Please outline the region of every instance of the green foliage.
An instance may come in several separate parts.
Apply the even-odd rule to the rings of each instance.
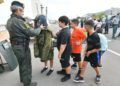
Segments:
[[[97,13],[92,16],[93,18],[99,20],[97,19],[101,19],[105,16],[107,15],[103,12],[99,12],[101,13]]]

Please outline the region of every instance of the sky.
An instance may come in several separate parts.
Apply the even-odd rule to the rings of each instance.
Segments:
[[[109,9],[113,7],[119,7],[120,9],[120,0],[43,0],[44,3],[42,3],[48,6],[48,13],[51,18],[57,17],[55,18],[57,18],[62,15],[66,15],[72,18],[76,17],[77,16],[82,16],[88,13],[93,13],[106,10],[107,9]]]
[[[48,9],[48,18],[54,20],[54,19],[58,19],[61,15],[65,15],[71,18],[74,18],[78,16],[82,16],[88,13],[93,13],[106,10],[107,9],[111,9],[109,8],[115,7],[120,8],[120,0],[40,0],[40,1],[43,5],[45,8],[47,5]],[[7,19],[9,18],[11,13],[10,10],[10,3],[14,0],[3,0],[6,2],[2,4],[0,4],[0,12],[1,10],[0,17],[0,24],[5,23],[6,23]],[[25,16],[32,17],[33,17],[32,12],[31,6],[31,2],[30,1],[32,0],[17,0],[23,2],[25,5]],[[44,10],[45,12],[45,9]]]

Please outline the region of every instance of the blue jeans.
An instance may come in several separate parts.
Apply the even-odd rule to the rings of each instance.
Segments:
[[[117,31],[118,25],[113,25],[113,31],[112,38],[115,38],[115,35]]]

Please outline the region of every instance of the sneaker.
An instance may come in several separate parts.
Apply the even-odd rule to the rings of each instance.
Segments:
[[[96,76],[95,82],[98,84],[99,83],[101,83],[101,76]]]
[[[57,71],[57,74],[61,75],[65,75],[66,73],[66,71],[62,69],[63,70]]]
[[[47,74],[47,76],[50,76],[53,72],[55,70],[52,69],[51,68]]]
[[[81,76],[77,77],[73,80],[73,81],[77,83],[84,83],[85,82],[83,77],[79,77]]]
[[[71,79],[71,75],[70,74],[66,74],[61,80],[61,82],[65,82]]]
[[[37,86],[37,82],[33,82],[29,85],[32,86]]]
[[[74,63],[71,67],[73,69],[77,69],[77,64]]]
[[[41,71],[41,73],[45,72],[48,68],[49,67],[44,67]]]

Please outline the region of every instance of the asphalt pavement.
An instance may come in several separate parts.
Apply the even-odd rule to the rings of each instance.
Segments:
[[[58,52],[56,48],[55,47],[54,54],[54,71],[52,75],[50,76],[46,76],[46,74],[48,71],[48,69],[45,73],[41,74],[40,72],[43,67],[44,67],[43,63],[41,63],[39,58],[34,58],[33,49],[33,42],[30,43],[31,52],[32,56],[32,60],[33,74],[33,81],[37,81],[38,82],[38,86],[120,86],[120,54],[120,38],[116,39],[117,40],[112,40],[111,37],[111,29],[109,35],[106,35],[109,40],[109,50],[103,55],[102,60],[103,68],[99,68],[101,69],[102,81],[102,83],[100,84],[95,84],[95,81],[94,81],[96,74],[95,76],[95,71],[92,69],[90,65],[88,65],[88,70],[87,68],[85,79],[85,83],[74,83],[73,80],[75,75],[77,71],[78,70],[72,70],[71,75],[72,73],[72,77],[71,80],[68,81],[63,83],[59,81],[63,76],[58,75],[57,76],[56,71],[61,69],[61,67],[59,61],[57,57],[58,56]],[[18,68],[13,71],[5,71],[4,73],[0,74],[0,86],[22,86],[22,85],[19,81],[19,70]],[[54,25],[52,25],[52,30],[55,31],[59,29],[58,26]],[[71,61],[71,65],[73,63],[72,59]]]

